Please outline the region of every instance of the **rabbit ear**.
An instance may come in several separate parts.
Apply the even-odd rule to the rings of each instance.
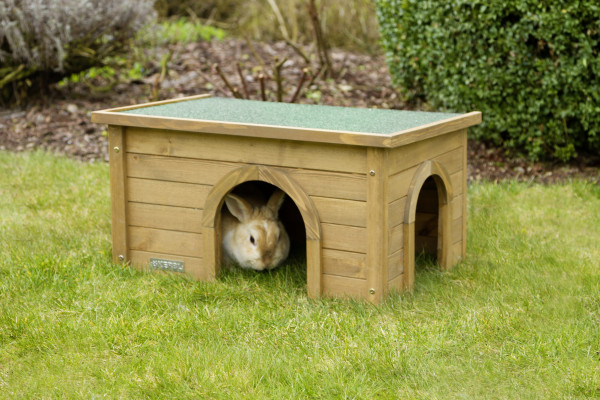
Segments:
[[[268,208],[276,215],[277,215],[279,210],[285,199],[286,193],[279,189],[276,189],[274,193],[272,194],[267,203],[267,208]]]
[[[225,198],[225,202],[230,213],[241,222],[247,220],[251,216],[253,209],[251,205],[247,201],[240,197],[233,194],[228,194]]]

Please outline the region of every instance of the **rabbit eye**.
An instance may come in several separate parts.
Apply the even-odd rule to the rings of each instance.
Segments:
[[[250,242],[253,244],[255,244],[255,238],[252,236],[250,236]]]

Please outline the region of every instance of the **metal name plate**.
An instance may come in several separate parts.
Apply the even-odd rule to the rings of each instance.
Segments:
[[[170,271],[177,272],[184,272],[184,261],[169,260],[156,258],[150,258],[150,268],[154,270]]]

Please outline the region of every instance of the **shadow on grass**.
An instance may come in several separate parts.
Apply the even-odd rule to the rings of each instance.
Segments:
[[[440,271],[439,265],[438,265],[436,256],[425,252],[420,252],[422,253],[416,255],[415,260],[415,273],[417,274],[425,272],[432,272],[432,270],[436,272]]]
[[[439,290],[439,288],[445,279],[445,275],[438,264],[437,259],[434,255],[423,252],[415,256],[415,277],[414,290],[410,293],[405,293],[412,296]]]
[[[290,254],[289,258],[280,266],[274,269],[266,271],[259,271],[243,269],[237,266],[223,267],[220,280],[227,284],[242,283],[251,284],[259,286],[266,290],[284,290],[288,292],[301,292],[306,290],[307,277],[306,264],[306,254],[300,251]]]

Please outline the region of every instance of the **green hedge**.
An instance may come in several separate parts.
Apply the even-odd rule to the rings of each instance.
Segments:
[[[600,153],[600,3],[596,0],[573,1],[501,0],[438,1],[426,0],[376,0],[382,40],[394,82],[408,101],[423,101],[433,108],[461,112],[479,110],[483,112],[484,123],[472,132],[476,138],[489,141],[515,151],[525,151],[532,159],[551,158],[566,160],[576,155],[577,151]]]

